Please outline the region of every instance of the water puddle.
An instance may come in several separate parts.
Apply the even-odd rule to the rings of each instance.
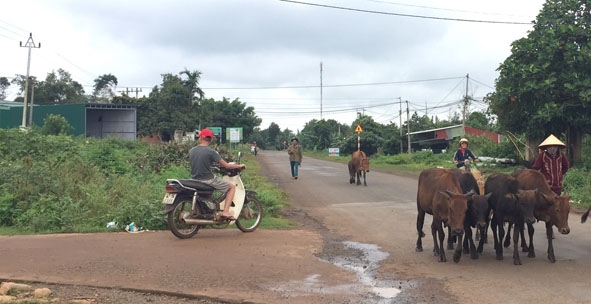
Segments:
[[[379,262],[385,259],[389,256],[389,253],[380,251],[377,245],[373,244],[365,244],[354,242],[342,242],[345,246],[351,249],[358,250],[361,254],[357,255],[353,260],[351,257],[344,258],[338,257],[331,261],[328,261],[338,266],[347,269],[357,274],[360,283],[364,286],[370,289],[375,296],[385,299],[390,299],[395,297],[400,291],[400,289],[392,287],[387,287],[392,285],[392,282],[382,282],[376,278],[376,273],[379,266]],[[387,302],[377,302],[380,303],[389,303]]]
[[[396,296],[400,293],[401,289],[392,286],[402,287],[408,283],[402,283],[396,280],[378,279],[378,274],[379,262],[387,258],[390,253],[380,251],[378,246],[374,244],[366,244],[346,241],[335,243],[325,248],[324,252],[319,255],[319,259],[347,270],[353,273],[357,276],[357,282],[330,286],[322,282],[322,278],[317,274],[311,274],[303,280],[297,281],[292,281],[272,288],[273,290],[281,292],[285,295],[289,295],[294,296],[312,293],[321,294],[347,294],[360,296],[364,299],[361,303],[377,303],[381,304],[394,303]]]

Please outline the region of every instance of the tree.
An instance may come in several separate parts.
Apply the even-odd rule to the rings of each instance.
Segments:
[[[279,146],[280,142],[283,139],[279,138],[280,134],[280,127],[275,122],[271,122],[271,123],[268,128],[267,137],[267,141],[276,147]]]
[[[483,130],[487,130],[492,131],[492,127],[490,124],[488,119],[484,113],[480,112],[473,112],[468,115],[468,117],[466,121],[466,125]]]
[[[6,90],[10,85],[10,83],[6,77],[0,77],[0,100],[4,100],[6,97]]]
[[[147,100],[138,109],[138,116],[143,116],[143,118],[138,120],[138,130],[141,135],[146,135],[156,133],[165,141],[172,139],[176,129],[187,131],[196,129],[198,120],[195,114],[195,109],[193,105],[191,92],[184,84],[179,76],[168,73],[162,75],[163,82],[160,87],[156,86],[151,91]]]
[[[28,95],[29,100],[34,94],[34,104],[67,104],[84,103],[85,101],[84,90],[81,84],[73,80],[70,73],[62,69],[58,69],[57,75],[55,71],[48,73],[44,81],[35,81],[35,77],[30,77],[29,84],[34,91],[28,91],[32,93]],[[12,81],[20,86],[20,93],[24,92],[24,90],[26,83],[26,76],[22,75],[16,75],[18,76]]]
[[[513,42],[511,54],[498,68],[499,76],[495,85],[497,89],[486,98],[491,110],[498,118],[498,123],[502,130],[525,133],[529,140],[529,145],[533,146],[550,133],[560,135],[566,133],[569,156],[575,162],[581,161],[581,151],[582,135],[591,131],[591,93],[591,55],[589,26],[591,22],[588,1],[580,0],[548,0],[538,16],[533,29],[526,37]]]
[[[205,95],[204,91],[199,87],[199,81],[202,73],[198,71],[192,71],[192,72],[185,68],[185,70],[181,71],[179,75],[181,76],[183,84],[192,92],[193,96],[197,97],[198,99],[202,99],[206,96]]]
[[[115,95],[114,91],[115,91],[118,84],[118,80],[114,75],[110,74],[106,74],[100,76],[94,80],[93,88],[94,88],[93,94],[93,98],[95,102],[110,102]]]
[[[162,140],[172,140],[175,130],[192,131],[200,127],[211,127],[218,126],[223,128],[232,127],[243,127],[244,138],[249,138],[255,128],[260,125],[262,120],[256,116],[253,107],[248,107],[237,99],[231,102],[226,99],[219,101],[212,99],[201,99],[199,103],[195,102],[196,93],[200,99],[205,94],[197,87],[199,72],[182,71],[180,75],[162,74],[162,85],[154,87],[147,98],[143,98],[136,101],[138,113],[138,132],[142,135],[158,134]],[[188,81],[180,76],[191,74]],[[121,98],[115,98],[113,102],[126,101]]]

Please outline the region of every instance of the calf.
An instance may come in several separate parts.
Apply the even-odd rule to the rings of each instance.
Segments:
[[[552,231],[552,226],[556,226],[558,230],[561,234],[566,234],[570,233],[570,229],[568,225],[568,218],[570,211],[570,203],[569,205],[570,196],[566,192],[564,196],[557,196],[550,188],[542,173],[536,170],[530,169],[517,170],[512,174],[517,180],[520,189],[538,189],[542,194],[536,202],[534,214],[537,220],[545,222],[547,241],[548,239],[547,257],[550,262],[555,263],[556,261],[552,240],[553,236]],[[535,252],[533,242],[534,229],[533,224],[528,224],[529,246],[523,244],[524,250],[528,250],[528,257],[535,257]]]
[[[524,223],[532,224],[535,221],[534,212],[537,190],[519,191],[517,180],[511,175],[500,173],[496,173],[489,176],[485,184],[485,192],[491,193],[489,203],[493,212],[493,216],[491,222],[491,226],[493,233],[495,251],[497,260],[503,260],[503,247],[501,243],[504,237],[504,223],[508,222],[515,225],[513,236],[514,247],[513,258],[515,265],[521,265],[517,243],[519,238],[520,232],[523,236]]]
[[[457,169],[450,169],[457,177],[463,193],[475,192],[476,194],[472,196],[466,213],[464,225],[465,236],[463,243],[463,253],[470,253],[472,259],[478,259],[478,253],[482,253],[483,247],[483,243],[486,238],[482,238],[482,235],[485,234],[488,226],[490,210],[488,204],[488,198],[491,196],[480,195],[482,193],[475,177],[472,173]],[[472,228],[476,228],[478,234],[478,230],[481,236],[477,252],[472,236]],[[448,241],[448,249],[453,249],[453,244],[456,240],[449,230]]]
[[[423,252],[422,242],[421,238],[426,236],[422,230],[426,213],[431,214],[433,218],[431,229],[434,245],[433,251],[435,256],[439,256],[439,262],[446,262],[446,258],[443,243],[445,236],[443,225],[444,224],[450,227],[451,234],[458,237],[459,244],[462,243],[465,216],[468,208],[468,200],[474,193],[463,194],[458,179],[455,174],[446,169],[433,168],[422,171],[419,177],[417,195],[417,210],[418,212],[416,225],[418,234],[416,245],[416,252]],[[461,255],[461,246],[457,246],[453,256],[454,262],[459,262]]]

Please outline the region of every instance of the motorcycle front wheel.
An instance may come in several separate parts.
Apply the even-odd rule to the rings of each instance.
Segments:
[[[260,224],[262,220],[263,212],[262,204],[260,202],[256,197],[252,196],[247,196],[241,211],[235,223],[239,230],[243,232],[251,232],[257,229]]]
[[[174,209],[169,212],[167,221],[170,231],[177,237],[181,239],[185,239],[190,238],[197,233],[201,226],[197,225],[187,225],[185,222],[183,217],[191,213],[192,204],[192,200],[189,198],[183,198],[178,200],[175,204]]]

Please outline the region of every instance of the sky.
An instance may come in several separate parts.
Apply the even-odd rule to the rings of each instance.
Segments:
[[[110,73],[118,78],[117,91],[131,91],[130,96],[149,94],[152,88],[162,84],[162,73],[177,74],[185,69],[201,72],[200,87],[204,90],[206,98],[238,100],[252,107],[262,122],[260,128],[265,129],[273,122],[283,130],[300,131],[310,120],[331,119],[349,125],[360,115],[368,115],[381,124],[405,124],[407,113],[447,119],[455,113],[461,114],[462,99],[467,94],[473,98],[469,105],[469,112],[487,109],[481,98],[493,91],[498,67],[511,53],[511,42],[527,36],[545,0],[447,1],[423,0],[311,0],[292,1],[272,0],[50,0],[18,0],[3,3],[0,13],[0,77],[14,78],[16,74],[26,75],[29,65],[29,74],[43,81],[49,72],[65,69],[90,95],[95,78]],[[18,89],[13,85],[8,91],[8,101],[18,97]],[[31,48],[30,64],[26,45],[31,33],[35,48]]]

